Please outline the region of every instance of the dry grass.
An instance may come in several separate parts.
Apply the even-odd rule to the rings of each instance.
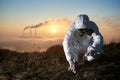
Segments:
[[[56,45],[49,48],[48,48],[46,52],[42,52],[42,54],[37,52],[35,52],[31,54],[26,53],[22,53],[22,54],[17,52],[3,49],[0,49],[0,80],[120,80],[120,43],[111,43],[109,44],[103,46],[103,47],[105,54],[103,55],[98,59],[97,59],[91,67],[85,67],[83,64],[82,60],[79,61],[79,66],[81,73],[85,75],[85,74],[89,75],[85,78],[83,78],[79,79],[78,76],[73,75],[72,73],[67,71],[67,67],[69,66],[65,58],[64,52],[63,51],[63,47],[60,45]],[[87,72],[87,73],[84,72],[88,71]]]

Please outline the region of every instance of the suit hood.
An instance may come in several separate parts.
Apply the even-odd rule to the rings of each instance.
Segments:
[[[79,15],[76,20],[75,23],[76,30],[77,29],[84,29],[88,28],[89,21],[89,17],[86,15]]]

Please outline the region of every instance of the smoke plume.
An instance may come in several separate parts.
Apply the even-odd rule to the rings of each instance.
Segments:
[[[70,25],[72,21],[70,19],[66,18],[60,18],[56,19],[49,19],[45,21],[35,25],[27,26],[26,26],[23,31],[23,35],[24,37],[24,33],[28,28],[30,31],[30,37],[32,32],[31,33],[31,29],[35,29],[35,37],[37,34],[37,28],[39,28],[43,26],[47,26],[45,25],[49,26],[51,24],[61,24],[59,25],[64,24],[64,26]]]

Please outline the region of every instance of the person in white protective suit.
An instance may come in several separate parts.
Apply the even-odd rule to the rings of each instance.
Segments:
[[[79,54],[84,54],[84,57],[85,61],[91,62],[92,61],[95,59],[95,55],[103,53],[102,47],[103,43],[103,38],[99,31],[99,30],[96,24],[92,21],[90,21],[88,16],[83,14],[84,15],[78,15],[77,19],[75,21],[71,26],[67,32],[64,38],[63,42],[63,46],[66,58],[69,63],[70,66],[69,66],[68,70],[70,70],[74,73],[76,73],[76,63],[78,62],[78,58]]]

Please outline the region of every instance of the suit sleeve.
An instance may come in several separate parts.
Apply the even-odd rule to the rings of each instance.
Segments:
[[[74,54],[78,52],[74,49],[73,50],[74,46],[73,48],[74,36],[73,38],[74,34],[74,32],[75,28],[73,23],[72,25],[67,32],[64,38],[63,42],[63,46],[66,58],[68,62],[72,62],[70,61],[75,62],[76,60],[75,55]]]
[[[88,47],[88,51],[93,50],[95,50],[97,52],[101,52],[101,51],[103,44],[103,38],[99,31],[98,27],[97,26],[94,22],[90,22],[90,25],[91,27],[94,31],[92,35],[92,42],[90,46]]]

